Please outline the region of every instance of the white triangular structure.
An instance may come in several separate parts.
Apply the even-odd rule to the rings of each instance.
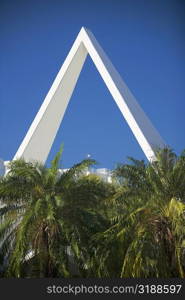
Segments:
[[[101,76],[133,133],[142,149],[149,161],[155,160],[155,149],[164,147],[164,142],[145,114],[112,64],[107,56],[90,31],[82,27],[71,49],[49,91],[26,135],[23,141],[13,159],[14,160],[22,157],[27,161],[31,161],[36,160],[45,163],[58,130],[70,99],[87,56],[88,53],[93,61]]]

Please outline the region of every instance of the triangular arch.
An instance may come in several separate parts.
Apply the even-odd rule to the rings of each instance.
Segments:
[[[124,82],[95,38],[91,32],[83,27],[82,27],[74,43],[61,68],[48,93],[28,131],[25,137],[13,159],[13,160],[22,157],[27,161],[36,160],[45,163],[56,135],[61,123],[70,99],[87,56],[89,54],[96,67],[124,117],[138,142],[149,161],[155,160],[155,150],[165,146],[164,142],[133,96]]]

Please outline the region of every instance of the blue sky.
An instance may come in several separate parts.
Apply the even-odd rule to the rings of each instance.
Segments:
[[[135,97],[163,138],[178,154],[185,148],[185,1],[178,0],[73,0],[0,0],[0,96],[0,158],[10,160],[15,154],[49,89],[82,26],[89,28],[105,51]],[[64,143],[63,166],[68,167],[81,160],[89,154],[99,162],[101,167],[113,168],[117,162],[125,162],[127,156],[132,156],[138,159],[145,159],[144,155],[92,62],[88,57],[47,161],[50,161],[59,148],[61,143]]]

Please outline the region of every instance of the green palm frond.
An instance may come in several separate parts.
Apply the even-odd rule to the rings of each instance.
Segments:
[[[63,148],[64,148],[63,144],[62,144],[59,151],[51,162],[50,172],[51,171],[55,176],[60,166],[59,164],[60,164],[61,157],[63,152]]]

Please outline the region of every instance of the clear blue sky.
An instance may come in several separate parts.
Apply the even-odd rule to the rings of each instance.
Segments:
[[[185,147],[185,1],[181,0],[67,0],[0,0],[0,108],[0,159],[9,160],[13,157],[33,120],[81,27],[85,26],[91,30],[146,113],[165,141],[179,154]],[[82,72],[48,159],[50,160],[58,150],[61,143],[64,143],[63,166],[68,167],[84,158],[88,154],[100,162],[101,167],[113,168],[116,162],[125,162],[127,156],[132,156],[139,159],[145,158],[143,153],[94,66],[92,61],[88,58]]]

